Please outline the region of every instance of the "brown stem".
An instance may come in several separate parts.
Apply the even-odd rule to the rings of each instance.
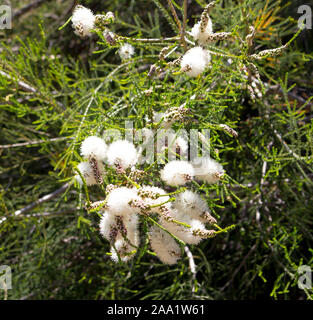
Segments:
[[[187,46],[186,43],[182,26],[180,21],[177,15],[177,13],[173,5],[171,0],[167,0],[168,4],[170,8],[175,21],[179,29],[180,35],[181,43],[183,46],[185,50],[187,50]]]

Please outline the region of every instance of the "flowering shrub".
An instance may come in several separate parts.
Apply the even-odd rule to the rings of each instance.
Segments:
[[[212,237],[232,229],[234,225],[222,229],[212,215],[206,201],[196,192],[199,187],[198,183],[191,185],[192,180],[207,184],[217,184],[225,173],[222,165],[209,156],[198,157],[198,153],[194,154],[189,153],[189,145],[195,142],[186,140],[171,131],[169,139],[163,141],[161,150],[164,155],[168,154],[168,161],[172,153],[180,159],[167,162],[158,175],[147,179],[152,166],[159,168],[159,163],[149,164],[142,160],[139,168],[138,162],[142,155],[131,142],[124,140],[117,140],[107,145],[101,137],[89,136],[81,143],[81,156],[86,160],[77,165],[78,173],[75,179],[88,191],[87,186],[97,185],[103,188],[103,199],[91,203],[88,194],[85,207],[89,211],[98,212],[100,216],[100,233],[111,245],[111,259],[116,262],[131,260],[140,249],[139,216],[144,220],[153,224],[146,231],[153,252],[164,264],[175,264],[181,256],[179,244],[199,244],[201,240]],[[151,66],[147,77],[150,78],[167,71],[174,74],[174,82],[178,76],[199,77],[205,72],[209,72],[213,52],[207,49],[207,45],[219,40],[230,40],[239,36],[232,32],[213,33],[213,23],[208,13],[215,3],[208,4],[202,13],[200,21],[195,23],[191,30],[187,30],[187,1],[184,2],[185,10],[182,24],[179,20],[175,9],[169,0],[170,7],[179,32],[177,36],[168,39],[173,45],[163,47],[160,51],[158,61]],[[85,38],[95,32],[110,47],[119,47],[118,52],[123,62],[134,57],[135,50],[133,46],[125,41],[143,43],[155,42],[155,39],[135,39],[116,34],[108,28],[115,20],[112,12],[95,15],[88,9],[78,4],[73,11],[72,26],[78,36]],[[146,144],[160,143],[151,127],[168,129],[180,118],[183,125],[186,121],[180,114],[187,114],[187,118],[193,115],[185,104],[179,110],[171,108],[160,114],[152,110],[148,118],[151,124],[150,128],[145,128]],[[242,59],[242,64],[256,79],[262,88],[262,84],[257,67],[252,63],[256,60],[279,55],[290,43],[279,48],[252,54],[247,51],[245,57],[232,56],[236,59]],[[255,27],[250,27],[244,45],[248,48],[252,47],[255,34]],[[237,132],[226,125],[221,126],[232,135],[237,137]],[[256,87],[248,87],[252,100],[255,100]],[[119,183],[110,183],[112,175],[119,175]],[[176,59],[169,61],[173,54],[182,51]],[[203,143],[209,143],[209,139],[202,137]],[[187,185],[193,190],[178,188]],[[114,169],[110,175],[108,168]],[[195,154],[197,163],[193,163]],[[176,72],[177,65],[181,71]],[[207,224],[212,229],[206,229]],[[182,159],[183,154],[187,160]],[[163,133],[167,136],[167,130]]]
[[[0,180],[0,261],[12,268],[14,290],[0,291],[0,298],[27,299],[258,299],[312,299],[312,290],[298,285],[302,270],[312,267],[312,129],[311,76],[312,64],[312,42],[308,41],[309,30],[299,32],[297,21],[296,2],[284,5],[281,0],[216,0],[215,5],[200,0],[104,1],[86,0],[79,3],[72,1],[34,1],[24,7],[24,1],[12,0],[14,17],[12,30],[0,30],[0,89],[1,93]]]

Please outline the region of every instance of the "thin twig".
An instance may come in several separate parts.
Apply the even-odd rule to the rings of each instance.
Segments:
[[[45,140],[41,140],[31,141],[20,143],[5,145],[0,145],[0,149],[5,149],[18,147],[31,145],[35,145],[45,143],[60,141],[68,139],[74,139],[71,137],[61,137],[57,138],[54,138]]]
[[[63,186],[51,193],[46,195],[30,204],[23,208],[14,212],[13,215],[15,217],[26,213],[30,211],[36,207],[42,204],[55,198],[59,195],[64,193],[68,187],[69,187],[70,183],[67,183],[63,185]],[[0,224],[7,220],[7,219],[8,218],[4,217],[0,219]]]
[[[36,89],[30,86],[24,82],[22,81],[18,81],[18,85],[24,90],[30,92],[36,93],[37,91]],[[5,77],[11,80],[13,80],[12,76],[11,76],[8,74],[0,70],[0,74]]]
[[[232,283],[235,277],[242,267],[246,261],[247,259],[252,253],[256,248],[257,247],[257,243],[255,243],[251,249],[250,249],[248,253],[244,258],[240,264],[234,272],[231,278],[220,290],[222,291]]]
[[[29,4],[28,4],[20,9],[13,13],[13,18],[17,18],[33,9],[38,7],[45,2],[49,1],[51,0],[36,0]]]
[[[25,218],[39,218],[43,217],[50,218],[61,216],[67,214],[76,212],[79,208],[78,209],[72,208],[67,209],[62,211],[52,212],[42,212],[33,214],[25,215]]]
[[[37,93],[38,93],[38,90],[31,86],[20,80],[17,81],[19,82],[17,82],[20,88],[28,92]],[[13,81],[14,81],[14,77],[13,77],[5,72],[1,70],[0,71],[0,75],[1,75]],[[57,101],[56,102],[59,107],[61,107],[64,111],[65,109],[65,107],[61,102]]]
[[[267,162],[265,161],[263,161],[262,172],[260,184],[260,190],[262,193],[262,188],[265,180],[264,179],[266,173],[267,167]],[[259,223],[261,215],[260,212],[259,208],[263,205],[262,196],[260,192],[258,200],[258,204],[256,212],[256,221]]]
[[[181,29],[182,27],[178,17],[175,9],[173,5],[171,0],[167,0],[169,6],[173,15],[175,21],[180,31],[181,31]]]
[[[184,41],[185,39],[185,35],[187,22],[188,6],[188,1],[186,0],[184,0],[183,7],[183,22],[181,34],[183,41],[183,43],[186,50],[187,46],[186,48],[186,42]]]
[[[185,246],[184,249],[189,260],[190,272],[191,270],[192,276],[192,293],[195,293],[196,287],[195,289],[196,273],[196,264],[195,264],[193,256],[188,246]]]
[[[171,0],[167,0],[169,6],[175,21],[179,29],[180,36],[181,42],[181,43],[186,51],[187,50],[187,46],[185,41],[185,37],[184,35],[182,26],[180,21],[177,15],[177,13],[173,5]]]
[[[174,36],[176,37],[160,38],[131,38],[119,36],[119,39],[125,39],[135,42],[152,43],[157,42],[155,43],[170,42],[174,42],[180,39],[180,37]]]
[[[282,144],[288,152],[290,154],[296,159],[299,160],[301,160],[301,157],[298,155],[292,150],[291,149],[283,139],[282,137],[274,127],[271,123],[271,126],[273,130],[274,133],[278,139]]]

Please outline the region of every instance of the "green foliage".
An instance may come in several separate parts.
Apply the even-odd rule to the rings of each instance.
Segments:
[[[312,54],[305,53],[295,40],[280,56],[253,61],[260,74],[260,78],[248,61],[249,54],[282,46],[297,33],[296,20],[282,16],[288,8],[283,1],[229,0],[219,1],[210,12],[215,32],[232,32],[234,40],[216,42],[208,47],[212,54],[212,68],[199,77],[190,79],[176,68],[171,69],[163,62],[158,62],[159,51],[167,44],[173,50],[180,41],[147,43],[134,40],[140,38],[160,38],[177,36],[178,28],[165,1],[156,1],[112,1],[100,5],[98,1],[86,1],[82,4],[98,12],[114,11],[116,18],[111,30],[126,38],[111,47],[95,34],[89,39],[80,39],[74,34],[70,24],[57,31],[69,19],[71,1],[60,4],[49,2],[29,13],[31,20],[21,17],[14,27],[1,42],[0,67],[5,74],[0,77],[1,106],[0,121],[0,213],[6,219],[0,226],[0,262],[11,266],[13,271],[13,289],[8,292],[8,299],[255,299],[313,299],[312,290],[302,290],[297,287],[299,265],[313,266],[312,243],[313,141],[311,88],[308,62],[312,63]],[[79,146],[84,138],[92,134],[100,135],[107,129],[124,131],[125,120],[132,120],[135,130],[147,126],[147,118],[153,111],[164,112],[171,107],[178,107],[185,103],[191,111],[192,121],[174,124],[174,129],[210,129],[210,150],[212,157],[222,163],[226,171],[224,179],[217,186],[193,183],[192,187],[203,195],[222,228],[235,224],[235,228],[190,248],[196,265],[196,278],[191,271],[186,253],[177,265],[169,267],[160,263],[149,249],[146,232],[150,222],[141,220],[142,245],[134,260],[127,264],[111,262],[109,254],[109,244],[99,236],[99,214],[84,209],[87,194],[92,202],[103,199],[103,188],[96,186],[86,190],[70,183],[66,191],[17,216],[15,212],[60,188],[65,182],[71,182],[80,161]],[[192,2],[188,10],[188,31],[199,18],[206,4],[201,0]],[[135,57],[122,62],[117,52],[121,42],[128,42],[135,46]],[[160,165],[153,164],[145,181],[162,185],[159,176]],[[245,41],[251,25],[257,30],[253,47],[248,49]],[[148,77],[149,67],[156,63],[165,71],[160,76]],[[252,96],[250,88],[255,81],[262,97]],[[108,176],[109,183],[119,183],[119,178],[112,170]],[[185,49],[177,48],[169,59],[178,59]],[[235,129],[239,137],[234,137],[222,125]],[[147,7],[147,13],[142,17],[142,6]],[[176,6],[179,18],[183,16]],[[179,7],[184,1],[177,1]]]

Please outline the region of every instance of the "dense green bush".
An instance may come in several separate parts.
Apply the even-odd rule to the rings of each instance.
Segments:
[[[189,78],[175,66],[169,66],[168,62],[179,58],[185,51],[179,40],[170,43],[171,48],[178,47],[174,53],[164,61],[159,60],[160,51],[167,45],[162,38],[177,36],[177,24],[166,1],[120,1],[102,2],[89,0],[81,4],[98,13],[112,11],[117,19],[109,27],[111,31],[126,38],[110,46],[100,32],[84,40],[74,34],[71,24],[64,25],[71,15],[74,1],[48,1],[13,20],[13,30],[1,30],[1,65],[0,207],[1,231],[0,264],[11,265],[13,277],[12,290],[4,291],[1,298],[16,299],[307,299],[313,299],[312,289],[298,289],[298,267],[304,265],[313,266],[312,233],[313,182],[312,157],[313,141],[311,92],[312,88],[311,55],[302,34],[298,32],[297,17],[284,1],[231,0],[217,1],[210,14],[215,32],[231,32],[232,39],[212,42],[208,47],[212,56],[212,67],[196,78]],[[182,104],[191,111],[188,121],[174,123],[173,129],[210,129],[210,155],[223,164],[226,174],[217,185],[192,183],[191,187],[203,195],[222,229],[235,224],[234,229],[203,241],[197,246],[189,246],[191,257],[185,254],[174,267],[164,265],[143,247],[130,263],[114,263],[108,254],[110,246],[99,234],[99,215],[85,210],[86,190],[73,183],[76,165],[80,162],[79,145],[88,135],[100,135],[107,129],[125,130],[125,120],[131,120],[136,130],[150,125],[146,118],[154,112],[165,112]],[[204,1],[171,1],[182,24],[185,17],[183,3],[188,3],[187,32],[198,21],[206,5]],[[135,56],[122,62],[117,52],[121,44],[126,41],[135,46]],[[161,165],[154,164],[143,182],[163,186],[159,176]],[[251,55],[270,49],[279,48],[287,43],[278,56],[271,52],[263,60],[252,59]],[[93,185],[87,194],[92,201],[104,199],[103,189]],[[256,29],[252,47],[247,45],[250,25]],[[111,170],[108,177],[110,183],[120,183],[122,179]],[[159,66],[161,72],[148,76],[151,65]],[[155,43],[141,42],[138,38],[161,38]],[[24,6],[24,1],[11,1],[14,8]],[[143,217],[141,227],[144,236],[148,222]],[[196,273],[190,269],[191,258],[196,266]],[[187,41],[188,48],[194,46]]]

